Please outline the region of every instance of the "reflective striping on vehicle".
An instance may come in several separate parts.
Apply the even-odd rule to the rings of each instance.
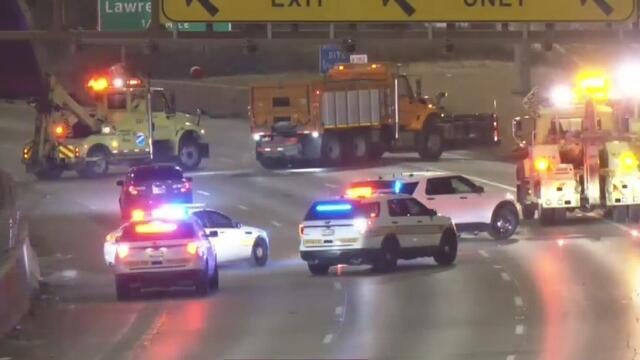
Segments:
[[[439,234],[447,228],[442,225],[412,225],[410,226],[383,226],[374,228],[373,230],[367,233],[367,235],[374,236],[379,236],[384,235],[389,233],[406,234],[406,235],[423,234],[427,235],[432,234]]]
[[[33,145],[32,144],[28,144],[23,150],[23,157],[25,160],[29,160],[31,157],[33,149]]]
[[[58,152],[60,156],[60,157],[68,159],[74,159],[75,157],[75,149],[73,146],[63,145],[62,144],[58,146]]]

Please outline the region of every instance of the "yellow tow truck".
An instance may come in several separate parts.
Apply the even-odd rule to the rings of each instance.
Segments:
[[[106,72],[92,76],[87,84],[87,90],[96,108],[83,107],[62,85],[53,75],[47,75],[45,94],[32,102],[37,111],[33,137],[23,149],[22,159],[27,171],[40,179],[58,179],[66,170],[74,170],[82,177],[96,177],[106,175],[111,164],[136,164],[154,161],[175,161],[185,170],[193,170],[199,167],[202,159],[209,157],[209,146],[205,139],[205,130],[200,127],[200,111],[196,117],[175,112],[174,97],[166,95],[163,89],[151,87],[149,83],[140,77],[129,76],[122,66],[114,66]]]
[[[578,211],[589,212],[600,209],[611,216],[614,221],[621,223],[627,222],[636,223],[640,222],[640,170],[639,166],[640,144],[640,133],[629,124],[633,123],[621,103],[610,98],[611,86],[606,73],[587,71],[579,75],[574,86],[559,86],[551,92],[551,96],[544,97],[533,91],[525,100],[525,106],[532,115],[513,119],[513,134],[519,145],[520,160],[516,168],[517,198],[523,209],[525,219],[533,219],[537,211],[539,220],[544,225],[564,222],[568,212]],[[533,131],[530,136],[524,136],[525,123],[531,123]]]

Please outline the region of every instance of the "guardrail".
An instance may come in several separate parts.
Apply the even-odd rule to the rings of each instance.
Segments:
[[[10,176],[0,170],[0,223],[4,224],[0,237],[0,241],[4,245],[0,250],[0,337],[12,329],[29,310],[33,297],[38,291],[41,277],[38,259],[30,243],[27,222],[16,208],[13,196],[13,184]]]

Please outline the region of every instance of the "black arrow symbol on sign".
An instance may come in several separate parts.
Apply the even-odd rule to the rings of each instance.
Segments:
[[[407,1],[409,0],[394,0],[397,5],[401,8],[406,15],[410,17],[411,16],[416,12],[416,9]],[[382,2],[385,7],[388,5],[391,0],[383,0]]]
[[[211,0],[197,0],[206,11],[208,12],[211,17],[215,17],[219,12],[219,9],[213,4]],[[186,7],[190,7],[193,2],[193,0],[186,0]]]
[[[607,1],[608,0],[593,0],[593,1],[603,13],[609,16],[613,13],[614,9]],[[579,0],[581,1],[581,5],[584,6],[586,5],[588,0]]]

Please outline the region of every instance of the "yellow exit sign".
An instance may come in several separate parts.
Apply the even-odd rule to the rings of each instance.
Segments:
[[[172,21],[181,22],[366,22],[519,22],[623,21],[631,18],[635,13],[635,0],[162,0],[162,9],[165,16]]]

